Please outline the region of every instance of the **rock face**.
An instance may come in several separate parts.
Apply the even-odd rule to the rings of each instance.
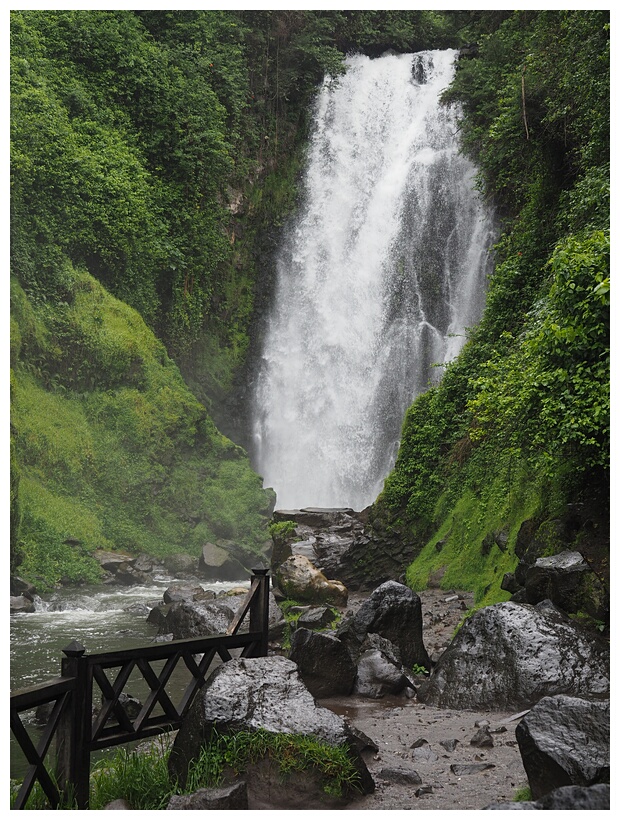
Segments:
[[[298,601],[329,604],[341,607],[347,606],[348,593],[343,584],[335,580],[328,580],[323,573],[318,570],[307,557],[300,555],[294,555],[285,560],[277,570],[275,576],[275,581],[284,595]]]
[[[538,799],[554,789],[564,786],[588,786],[600,783],[609,783],[610,773],[610,701],[591,701],[563,695],[542,698],[522,720],[516,730],[516,735],[533,798]]]
[[[364,534],[367,511],[357,512],[349,508],[335,509],[313,508],[305,508],[300,510],[276,510],[272,516],[275,523],[290,521],[296,524],[295,531],[288,538],[274,540],[274,547],[272,555],[272,570],[277,571],[278,567],[288,558],[294,555],[302,555],[309,559],[329,579],[344,580],[347,564],[341,559],[359,543],[367,543]]]
[[[389,640],[399,650],[403,665],[410,669],[416,664],[430,670],[431,663],[422,639],[422,619],[421,602],[419,596],[409,588],[395,581],[387,581],[375,589],[369,597],[364,601],[355,614],[345,620],[336,631],[336,635],[348,648],[354,660],[358,657],[364,642],[369,634],[376,634]]]
[[[544,602],[536,606],[506,602],[480,609],[466,621],[439,660],[427,682],[418,690],[418,699],[431,705],[451,708],[474,709],[520,710],[532,706],[546,695],[564,694],[600,700],[609,697],[609,652],[604,645],[597,642],[549,603]]]
[[[366,794],[374,789],[374,783],[358,750],[354,735],[344,720],[329,710],[317,707],[312,696],[301,680],[296,665],[284,657],[272,657],[231,661],[217,668],[197,697],[175,740],[169,761],[171,773],[185,783],[189,761],[197,756],[216,727],[219,734],[243,730],[313,736],[331,745],[345,745],[361,777],[362,790]],[[312,798],[300,787],[282,781],[280,772],[272,772],[268,761],[258,768],[258,773],[254,777],[254,766],[249,766],[243,778],[248,785],[248,808],[288,808],[329,807],[329,802],[322,792],[315,793]],[[298,802],[295,798],[295,790],[301,795]],[[269,805],[265,805],[265,794]]]

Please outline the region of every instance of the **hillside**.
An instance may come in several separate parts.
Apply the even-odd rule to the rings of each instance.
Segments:
[[[293,209],[313,92],[326,70],[337,76],[346,52],[417,51],[470,44],[444,101],[462,106],[462,146],[480,167],[480,185],[503,223],[484,315],[457,359],[445,366],[443,379],[414,402],[405,419],[397,463],[370,513],[377,549],[361,557],[359,570],[370,580],[381,569],[387,537],[403,542],[409,584],[422,588],[432,573],[443,573],[445,585],[475,590],[478,605],[509,597],[500,584],[521,557],[579,547],[600,575],[608,579],[609,517],[609,13],[602,11],[520,12],[16,11],[11,14],[12,192],[11,255],[11,566],[43,586],[95,578],[92,549],[103,546],[160,555],[181,550],[195,554],[206,539],[238,539],[257,551],[264,544],[272,499],[250,467],[245,392],[260,339],[262,314],[272,295],[271,259],[285,215]]]

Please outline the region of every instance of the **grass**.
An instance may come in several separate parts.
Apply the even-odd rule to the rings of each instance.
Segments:
[[[541,504],[541,489],[531,475],[522,474],[509,464],[499,466],[479,488],[470,485],[454,500],[439,498],[435,518],[441,522],[433,535],[406,571],[407,584],[414,590],[426,589],[432,572],[444,571],[441,583],[442,589],[461,589],[473,592],[476,608],[508,600],[511,596],[500,587],[504,576],[514,570],[518,561],[514,548],[519,530],[523,522],[535,515]],[[503,550],[494,542],[485,548],[482,543],[492,534],[501,531],[507,534],[507,544]]]
[[[261,730],[220,734],[214,732],[208,745],[204,746],[199,757],[190,766],[184,788],[168,774],[168,752],[157,748],[145,753],[129,752],[121,749],[113,758],[97,763],[91,775],[91,810],[101,810],[111,801],[124,798],[134,810],[164,810],[171,797],[176,794],[191,794],[201,788],[215,787],[221,784],[228,770],[234,777],[241,776],[248,766],[266,757],[277,763],[284,780],[289,773],[313,770],[320,775],[323,790],[329,795],[340,796],[359,788],[359,777],[345,746],[333,747],[313,737],[302,735],[276,734]]]

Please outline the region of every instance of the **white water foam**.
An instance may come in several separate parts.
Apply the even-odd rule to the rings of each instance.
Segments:
[[[441,369],[432,367],[456,357],[465,340],[466,328],[478,322],[484,302],[494,228],[492,215],[475,191],[475,168],[459,152],[456,109],[441,106],[438,99],[453,77],[456,51],[448,50],[370,59],[359,55],[348,58],[346,75],[334,83],[328,77],[318,97],[300,208],[278,256],[276,288],[253,394],[253,461],[265,484],[276,489],[278,508],[313,506],[363,508],[374,501],[395,461],[403,416],[413,399],[441,376]]]

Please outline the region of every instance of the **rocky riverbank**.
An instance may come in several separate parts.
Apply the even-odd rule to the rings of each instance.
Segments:
[[[428,706],[404,695],[392,695],[376,700],[354,696],[322,699],[319,704],[345,717],[376,744],[378,751],[367,754],[366,762],[375,782],[375,791],[349,804],[348,810],[479,810],[492,803],[512,801],[517,791],[527,786],[527,779],[515,737],[519,718],[507,711],[492,712],[445,709]],[[422,604],[423,640],[431,658],[437,661],[449,643],[465,612],[473,603],[470,593],[454,590],[429,589],[419,593]],[[351,599],[352,609],[358,607],[363,597],[356,593]]]

